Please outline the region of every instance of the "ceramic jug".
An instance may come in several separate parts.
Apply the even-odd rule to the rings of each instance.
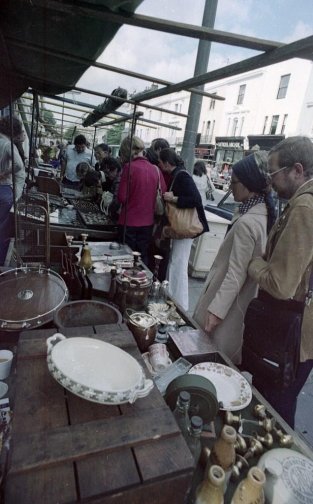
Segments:
[[[264,504],[265,501],[263,487],[266,480],[264,472],[260,468],[256,467],[252,467],[249,471],[247,477],[240,482],[236,489],[230,504]]]
[[[216,465],[212,465],[209,469],[208,475],[198,487],[196,491],[196,497],[195,504],[224,504],[224,486],[225,474],[222,468]]]
[[[236,432],[234,428],[228,425],[225,425],[222,430],[220,436],[217,440],[213,446],[211,453],[211,460],[212,464],[219,465],[225,472],[231,469],[235,462],[236,458],[235,448],[234,445],[236,441]]]

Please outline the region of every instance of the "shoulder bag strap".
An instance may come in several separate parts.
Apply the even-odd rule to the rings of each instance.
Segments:
[[[171,191],[175,181],[177,177],[181,172],[185,172],[189,175],[190,175],[187,170],[182,169],[178,171],[174,177],[172,181],[170,186],[169,191]]]
[[[311,272],[309,280],[308,290],[306,294],[305,301],[305,305],[308,306],[310,305],[313,297],[313,266],[312,264],[311,271]]]
[[[154,165],[157,171],[158,175],[158,190],[161,191],[160,177],[160,173],[159,168],[155,165]]]

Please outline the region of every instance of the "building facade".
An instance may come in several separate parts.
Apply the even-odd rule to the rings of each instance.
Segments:
[[[225,97],[224,101],[203,97],[198,129],[198,142],[202,145],[215,144],[216,137],[244,137],[244,148],[248,150],[248,135],[308,135],[313,141],[313,62],[302,59],[294,59],[232,77],[217,81],[206,86],[205,91]],[[186,119],[163,112],[144,109],[144,116],[149,119],[180,127],[182,131],[176,131],[160,126],[153,130],[140,126],[136,132],[148,146],[152,139],[158,137],[165,137],[179,152],[183,142]],[[183,91],[172,95],[149,101],[153,105],[178,112],[188,114],[189,93]]]

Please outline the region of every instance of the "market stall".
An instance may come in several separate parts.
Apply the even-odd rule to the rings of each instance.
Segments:
[[[52,322],[43,328],[19,332],[17,348],[8,342],[9,331],[1,333],[2,346],[13,349],[15,357],[11,374],[8,379],[10,407],[14,415],[10,423],[10,438],[3,437],[2,464],[4,503],[69,502],[131,502],[168,503],[194,502],[199,486],[212,462],[211,455],[223,429],[235,430],[234,458],[227,471],[229,478],[224,503],[230,503],[237,486],[247,475],[249,468],[257,466],[266,474],[265,495],[273,491],[273,476],[268,474],[274,459],[279,465],[275,497],[267,502],[286,502],[278,499],[288,491],[293,503],[302,502],[309,492],[313,453],[310,448],[279,416],[223,354],[217,352],[213,344],[188,315],[168,297],[166,283],[160,284],[156,277],[158,261],[153,275],[148,273],[137,257],[135,263],[123,268],[117,275],[123,287],[115,301],[120,300],[120,305],[111,304],[113,292],[110,287],[100,290],[101,278],[110,284],[116,282],[116,276],[98,267],[96,297],[102,311],[101,315],[90,309],[89,301],[70,302],[55,311]],[[201,418],[200,450],[196,459],[189,436],[175,420],[178,397],[182,391],[191,395],[187,419]],[[300,490],[288,471],[290,464],[302,471],[303,483]],[[119,380],[118,390],[107,390],[103,384],[103,375],[111,372],[109,383]],[[165,360],[151,349],[153,343],[166,349]],[[139,382],[134,383],[129,364],[134,365],[139,373]],[[69,346],[69,361],[64,360]],[[85,367],[87,372],[84,379],[81,369]],[[128,308],[135,302],[136,311]],[[86,383],[85,377],[96,381]],[[127,299],[130,291],[136,294]]]

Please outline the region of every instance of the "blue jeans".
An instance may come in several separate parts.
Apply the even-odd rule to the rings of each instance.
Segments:
[[[313,367],[313,360],[308,360],[299,364],[295,381],[286,389],[277,388],[276,389],[272,383],[258,382],[253,378],[253,384],[257,389],[289,425],[294,428],[295,415],[297,403],[297,398],[309,375]]]
[[[3,265],[5,260],[9,243],[10,235],[10,221],[9,217],[11,208],[13,203],[13,192],[11,186],[7,185],[0,185],[0,265]]]

